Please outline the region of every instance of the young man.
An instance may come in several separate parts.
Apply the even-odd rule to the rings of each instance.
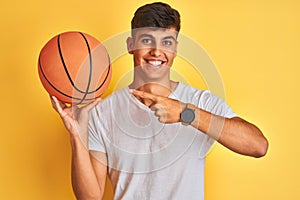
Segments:
[[[207,91],[199,90],[185,84],[170,80],[170,69],[176,56],[177,44],[177,36],[180,29],[180,14],[168,5],[163,3],[153,3],[140,7],[136,12],[132,20],[132,37],[127,39],[128,52],[133,55],[134,67],[134,78],[131,84],[102,101],[98,99],[94,102],[81,108],[74,106],[68,107],[52,96],[52,104],[62,118],[66,127],[70,133],[72,150],[72,182],[75,195],[79,199],[101,199],[104,193],[106,176],[110,178],[113,187],[115,199],[204,199],[204,187],[203,182],[205,157],[211,146],[216,140],[226,147],[240,154],[256,157],[265,156],[268,146],[268,142],[258,128],[237,116],[224,101]]]

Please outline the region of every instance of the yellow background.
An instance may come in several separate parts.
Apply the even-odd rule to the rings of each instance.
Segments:
[[[178,1],[166,1],[179,10],[182,16],[182,34],[188,35],[204,47],[216,65],[222,77],[226,93],[226,100],[236,113],[260,127],[270,142],[268,154],[260,159],[245,157],[231,152],[220,145],[216,145],[212,152],[208,155],[205,176],[205,195],[207,200],[251,200],[255,199],[266,200],[300,199],[299,186],[300,177],[299,144],[300,137],[299,126],[299,86],[300,64],[299,60],[300,46],[300,3],[296,0],[213,0],[209,1],[199,0]],[[37,0],[7,0],[1,2],[0,11],[1,30],[0,47],[1,136],[0,143],[0,199],[28,199],[59,200],[74,199],[70,183],[70,149],[69,138],[58,115],[51,108],[49,99],[38,78],[37,71],[37,59],[40,49],[53,36],[66,30],[78,30],[89,33],[103,41],[130,28],[130,20],[136,8],[149,1],[93,0],[53,0],[49,1]],[[118,74],[122,74],[131,69],[131,57],[124,56],[114,62],[114,83]],[[189,70],[182,70],[183,66],[190,67],[180,57],[175,64],[176,69],[189,76]],[[111,199],[111,190],[108,188],[104,199]],[[195,78],[191,84],[202,87],[202,83],[198,83]]]

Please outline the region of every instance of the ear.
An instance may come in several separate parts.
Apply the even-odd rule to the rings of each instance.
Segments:
[[[134,45],[134,41],[132,37],[128,37],[126,41],[127,45],[127,49],[129,54],[133,54]]]

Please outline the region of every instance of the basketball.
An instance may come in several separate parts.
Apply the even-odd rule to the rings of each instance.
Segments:
[[[47,42],[40,52],[38,60],[38,73],[43,86],[50,95],[55,97],[64,103],[77,104],[82,104],[90,102],[104,93],[108,87],[110,82],[112,73],[110,59],[105,47],[95,38],[87,33],[77,32],[65,32],[55,36]]]

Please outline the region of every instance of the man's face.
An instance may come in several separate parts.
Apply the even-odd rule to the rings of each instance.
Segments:
[[[159,79],[169,78],[170,67],[172,66],[174,58],[176,57],[177,45],[177,33],[175,28],[164,29],[160,28],[153,29],[149,28],[144,28],[136,31],[134,38],[128,38],[127,43],[129,52],[134,55],[134,65],[140,76],[145,76],[142,78],[146,78],[151,79],[148,81],[159,81]]]

